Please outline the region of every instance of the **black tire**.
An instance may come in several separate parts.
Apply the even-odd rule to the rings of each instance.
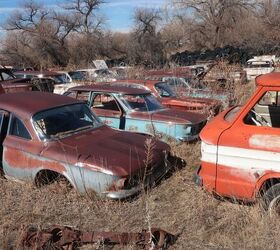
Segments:
[[[263,203],[263,207],[269,214],[270,215],[276,215],[280,216],[280,183],[278,183],[269,188],[264,194],[262,198]]]

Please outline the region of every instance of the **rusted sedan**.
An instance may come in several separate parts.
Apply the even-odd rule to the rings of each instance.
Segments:
[[[133,195],[162,178],[172,168],[175,157],[171,156],[169,146],[146,135],[113,129],[103,124],[88,107],[85,103],[65,96],[42,92],[24,92],[18,93],[2,94],[0,100],[0,143],[1,169],[6,177],[18,180],[35,182],[38,186],[62,177],[66,179],[81,193],[93,192],[101,196],[116,199],[122,199]],[[146,145],[153,149],[149,156],[149,161],[143,161],[147,158]]]
[[[200,131],[207,122],[207,116],[202,114],[172,109],[167,108],[161,105],[159,101],[152,95],[150,91],[142,88],[136,88],[125,86],[118,86],[114,84],[98,84],[94,85],[88,85],[71,88],[64,94],[75,98],[87,102],[92,110],[107,124],[112,127],[124,130],[134,131],[152,134],[157,136],[164,140],[170,138],[185,142],[186,141],[193,141],[197,139]]]
[[[220,101],[214,99],[206,98],[184,97],[178,97],[175,93],[166,82],[155,80],[148,80],[130,79],[126,80],[116,81],[116,84],[120,85],[129,86],[137,88],[140,88],[139,84],[145,88],[151,91],[156,98],[160,101],[162,105],[167,107],[181,110],[197,112],[198,113],[207,114],[209,118],[219,113],[222,108],[222,105]]]
[[[146,72],[144,77],[145,79],[162,81],[167,83],[174,92],[180,96],[186,97],[204,98],[208,98],[215,99],[219,101],[223,104],[224,108],[227,108],[228,106],[232,106],[235,100],[230,91],[227,92],[223,89],[217,88],[216,85],[214,89],[212,86],[209,86],[202,81],[197,78],[193,78],[193,76],[189,73],[183,73],[180,71],[169,70],[171,71],[160,70],[156,71],[150,71]]]
[[[17,79],[10,69],[4,68],[0,68],[0,82],[2,86],[6,93],[10,93],[26,91],[31,91],[33,88],[32,84],[30,83],[30,79]]]

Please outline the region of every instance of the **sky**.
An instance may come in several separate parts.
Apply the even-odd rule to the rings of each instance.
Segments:
[[[105,16],[106,24],[107,22],[107,27],[114,31],[118,31],[125,32],[129,31],[133,24],[132,17],[134,9],[139,7],[152,8],[158,8],[162,7],[166,4],[166,0],[104,0],[107,2],[102,4],[98,13]],[[9,15],[14,11],[21,8],[21,6],[24,0],[0,0],[0,24],[3,24]],[[50,8],[57,8],[57,5],[62,5],[68,2],[67,0],[33,0],[36,2],[41,2],[46,6]]]

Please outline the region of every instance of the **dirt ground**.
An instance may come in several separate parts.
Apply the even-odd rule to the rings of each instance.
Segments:
[[[258,205],[245,205],[219,200],[194,185],[192,179],[195,168],[200,164],[200,142],[192,144],[173,145],[173,151],[186,160],[187,166],[183,169],[177,171],[169,178],[156,187],[130,201],[120,202],[80,196],[74,190],[70,190],[59,184],[37,188],[29,184],[23,184],[0,178],[0,187],[1,191],[0,200],[0,249],[19,249],[18,243],[21,235],[21,226],[32,224],[43,226],[50,224],[70,225],[80,229],[102,231],[137,232],[150,226],[158,227],[179,236],[176,242],[170,249],[278,249],[280,245],[280,224],[277,219],[268,217]],[[254,84],[249,84],[245,86],[237,86],[236,95],[240,103],[244,103],[253,90]],[[135,245],[123,247],[118,246],[107,248],[102,245],[99,249],[138,249]],[[97,249],[96,245],[88,245],[82,249]]]

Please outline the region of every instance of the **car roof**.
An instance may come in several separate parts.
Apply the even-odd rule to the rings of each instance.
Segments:
[[[280,86],[280,72],[271,72],[273,73],[264,74],[257,77],[256,78],[256,85],[261,86],[269,86],[271,87],[276,86]]]
[[[0,100],[0,109],[8,111],[27,119],[32,117],[36,113],[45,110],[61,106],[78,103],[82,103],[81,102],[69,97],[55,94],[46,92],[30,91],[31,92],[26,92],[12,93],[2,94]]]
[[[110,84],[104,83],[102,84],[97,84],[78,86],[74,87],[69,89],[69,91],[93,91],[106,93],[107,92],[112,93],[131,94],[135,95],[140,94],[147,94],[152,93],[148,90],[137,88],[135,88],[127,86],[118,86],[118,85],[114,83]]]
[[[14,74],[20,74],[29,75],[40,76],[38,75],[47,76],[51,76],[58,75],[62,74],[62,73],[55,71],[14,71]]]
[[[157,80],[141,79],[126,79],[124,80],[118,80],[115,82],[113,83],[125,83],[130,84],[128,83],[137,84],[149,84],[153,85],[159,83],[164,83],[163,81]]]

